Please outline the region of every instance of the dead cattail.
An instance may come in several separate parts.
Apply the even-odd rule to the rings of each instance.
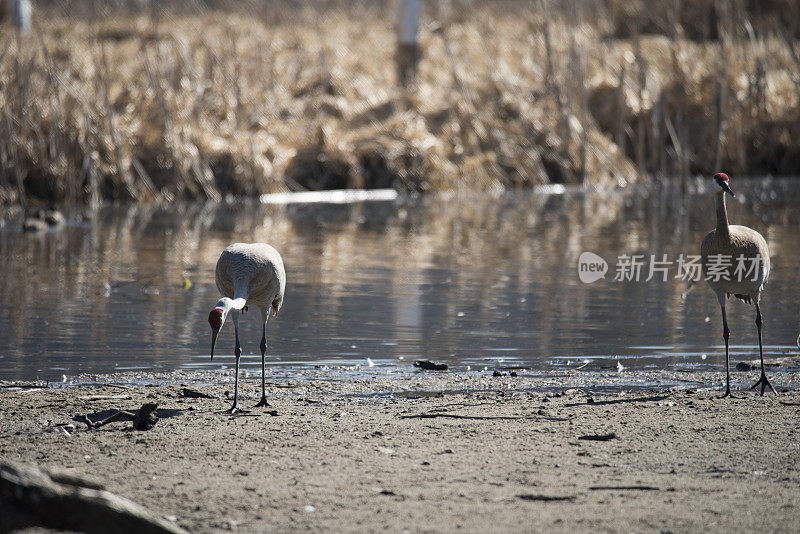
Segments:
[[[59,195],[79,202],[103,198],[218,198],[220,194],[251,195],[290,189],[384,184],[417,190],[516,188],[552,181],[606,184],[634,181],[644,173],[687,175],[717,164],[739,173],[800,172],[795,154],[800,133],[792,118],[800,114],[800,54],[791,25],[797,10],[788,7],[784,17],[763,1],[761,18],[744,4],[672,2],[649,6],[642,2],[558,3],[539,0],[525,4],[503,3],[426,5],[440,25],[416,31],[421,54],[412,91],[398,87],[396,10],[379,5],[271,3],[269,12],[255,16],[240,4],[226,3],[227,11],[188,10],[185,3],[149,2],[145,11],[129,3],[76,3],[69,17],[61,5],[36,16],[36,35],[19,33],[0,42],[0,200],[27,203],[39,195]],[[326,131],[322,146],[314,138],[317,131]],[[743,32],[748,17],[757,31]]]

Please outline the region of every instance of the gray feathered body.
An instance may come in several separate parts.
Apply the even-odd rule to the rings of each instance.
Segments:
[[[282,259],[276,249],[266,243],[235,243],[228,246],[222,253],[217,263],[215,275],[216,285],[223,296],[233,299],[240,298],[246,299],[248,306],[255,305],[260,308],[265,320],[270,312],[277,317],[283,300],[286,281],[285,271]]]
[[[713,291],[718,294],[722,293],[735,296],[749,303],[758,303],[762,289],[768,279],[770,268],[770,262],[768,245],[762,235],[749,227],[737,225],[728,225],[728,235],[716,229],[707,234],[701,243],[701,260],[703,268],[703,274]],[[730,258],[731,265],[723,270],[727,275],[728,280],[721,279],[716,281],[708,279],[709,265],[709,256],[721,254]],[[745,257],[745,265],[749,268],[753,259],[760,257],[757,264],[757,269],[746,276],[735,274],[740,254]]]

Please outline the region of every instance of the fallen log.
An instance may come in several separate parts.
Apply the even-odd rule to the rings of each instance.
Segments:
[[[5,510],[0,516],[0,532],[7,532],[29,527],[41,526],[61,530],[77,531],[91,534],[104,532],[157,534],[187,532],[174,524],[159,517],[136,503],[105,490],[75,485],[79,479],[70,480],[70,484],[59,483],[46,471],[34,466],[13,462],[1,462],[0,467],[0,509]]]

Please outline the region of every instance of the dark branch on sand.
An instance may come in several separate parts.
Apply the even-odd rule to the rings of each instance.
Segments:
[[[413,419],[417,418],[421,419],[438,418],[466,419],[469,420],[539,420],[562,421],[566,421],[566,418],[534,416],[524,417],[502,416],[480,416],[462,415],[434,412],[429,413],[423,413],[411,415],[402,415],[398,417],[401,419]]]
[[[95,429],[116,421],[123,420],[129,420],[133,421],[133,428],[137,430],[149,430],[154,426],[158,419],[157,408],[157,404],[153,403],[145,403],[134,413],[132,412],[119,410],[103,420],[96,422],[92,422],[87,415],[80,415],[76,416],[76,420],[85,423],[90,430]]]
[[[650,491],[658,491],[661,489],[655,486],[639,485],[621,485],[617,486],[592,486],[588,488],[591,490],[610,490],[614,491],[618,490],[623,491],[635,490]]]

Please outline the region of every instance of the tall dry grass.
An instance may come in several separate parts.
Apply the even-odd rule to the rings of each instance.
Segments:
[[[391,187],[422,191],[464,188],[483,190],[524,187],[545,183],[617,184],[635,181],[644,175],[668,177],[724,169],[737,174],[798,174],[800,79],[799,9],[791,1],[678,1],[662,3],[607,1],[457,2],[427,4],[420,36],[421,59],[415,85],[404,89],[397,85],[393,3],[258,1],[241,2],[151,2],[72,2],[37,7],[33,33],[19,36],[5,22],[0,37],[0,196],[3,202],[64,202],[253,196],[274,191],[351,187]]]

